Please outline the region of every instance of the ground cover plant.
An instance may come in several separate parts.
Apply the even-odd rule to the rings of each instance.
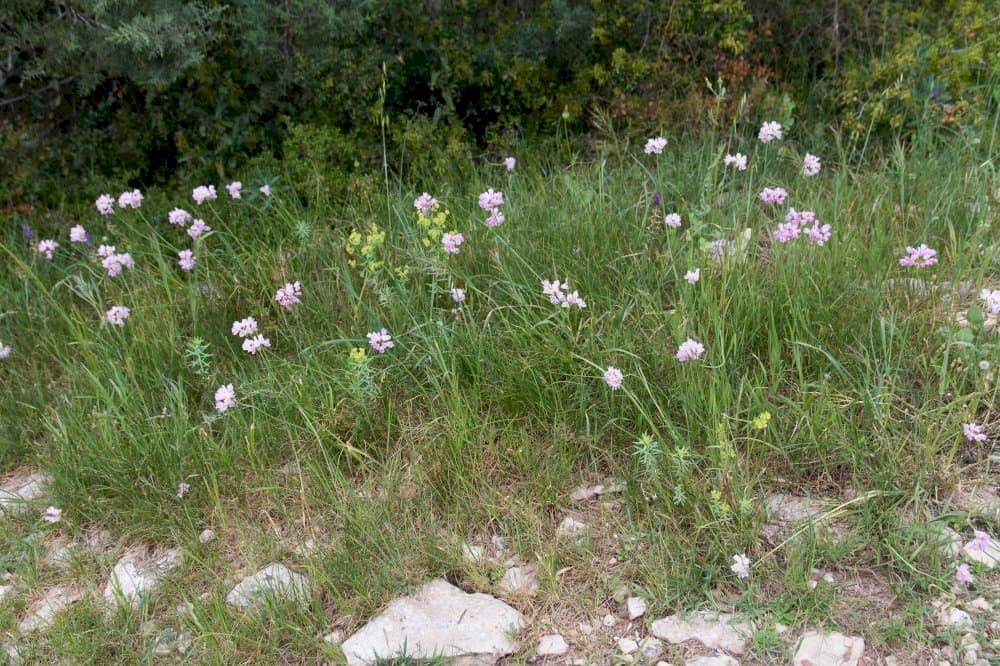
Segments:
[[[27,662],[313,663],[344,658],[327,633],[355,630],[393,598],[437,576],[471,590],[496,593],[512,559],[535,567],[538,590],[508,590],[507,598],[532,621],[510,663],[528,661],[541,634],[574,636],[572,656],[603,664],[622,660],[616,639],[642,628],[620,620],[623,587],[648,602],[650,618],[707,606],[750,617],[756,628],[742,663],[780,663],[794,647],[781,628],[836,628],[865,637],[871,655],[901,654],[907,664],[969,647],[954,629],[940,628],[933,604],[995,603],[1000,581],[985,554],[1000,536],[995,494],[1000,297],[999,188],[994,137],[987,131],[865,155],[786,119],[691,136],[653,136],[642,146],[619,144],[614,157],[553,156],[546,164],[501,155],[481,165],[455,164],[448,179],[417,172],[387,176],[363,198],[322,206],[303,206],[279,172],[165,192],[107,186],[88,201],[23,218],[13,211],[3,227],[0,318],[0,460],[8,480],[38,468],[50,477],[42,503],[0,520],[0,563],[10,588],[0,600],[0,634]],[[140,603],[107,614],[101,592],[118,553],[130,543],[180,546],[180,571]],[[312,581],[305,604],[272,599],[253,613],[231,607],[226,594],[241,577],[279,560]],[[42,634],[18,626],[42,591],[58,584],[80,590],[79,598]],[[775,526],[776,497],[823,499],[823,525]],[[56,539],[82,541],[104,533],[104,544],[59,567],[50,555]],[[996,649],[998,634],[987,613],[976,617],[973,634],[983,656]],[[191,634],[183,653],[158,653],[167,624]],[[660,655],[670,663],[685,663],[683,645]],[[953,535],[965,552],[958,560],[946,552]],[[506,554],[470,558],[473,547]]]

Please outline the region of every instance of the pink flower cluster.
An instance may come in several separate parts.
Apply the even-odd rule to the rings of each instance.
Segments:
[[[426,192],[424,192],[414,200],[413,205],[422,215],[427,216],[433,208],[434,206],[438,204],[438,200]]]
[[[216,391],[214,396],[216,408],[218,412],[223,413],[229,409],[236,406],[236,396],[233,384],[228,384],[219,387]],[[185,492],[179,488],[178,496],[182,498]],[[181,484],[182,487],[188,484]]]
[[[551,303],[566,308],[574,306],[580,309],[585,309],[587,306],[586,302],[580,297],[577,291],[568,292],[570,287],[568,281],[565,282],[544,280],[542,282],[543,294],[548,296]]]
[[[688,283],[693,285],[699,281],[700,277],[700,268],[697,268],[692,271],[689,271],[685,274],[684,278]]]
[[[774,233],[774,238],[783,244],[800,237],[800,233],[804,230],[809,239],[822,247],[831,237],[831,229],[829,224],[820,225],[813,211],[797,211],[791,207],[785,218],[786,222],[778,226]],[[812,224],[812,228],[806,228],[808,224]]]
[[[119,195],[118,202],[119,207],[124,209],[124,208],[129,207],[135,209],[140,207],[143,199],[143,196],[139,189],[135,189],[130,192],[123,192]]]
[[[271,344],[269,339],[262,335],[261,333],[252,338],[247,338],[243,340],[242,347],[243,350],[252,355],[256,355],[261,348],[270,348]]]
[[[112,306],[106,313],[106,319],[111,324],[120,327],[124,327],[126,318],[127,320],[130,315],[130,308],[123,306]]]
[[[645,154],[654,154],[658,155],[662,153],[667,143],[667,140],[661,136],[658,136],[653,138],[648,139],[645,145],[644,150]]]
[[[980,295],[985,303],[985,308],[990,315],[995,315],[1000,314],[1000,289],[995,290],[983,289]]]
[[[283,287],[279,288],[275,296],[275,300],[281,305],[286,308],[290,308],[294,304],[300,303],[300,298],[302,294],[301,283],[297,281],[293,283],[286,283]]]
[[[783,138],[782,128],[780,124],[773,121],[763,123],[758,135],[759,140],[763,143],[768,143],[774,140],[779,140]]]
[[[971,442],[982,442],[987,441],[988,437],[983,427],[975,422],[963,424],[963,432],[967,440]]]
[[[214,185],[210,185],[206,186],[202,185],[194,188],[192,192],[192,196],[197,205],[201,205],[204,201],[217,199],[217,194]]]
[[[134,261],[129,253],[116,253],[114,246],[101,246],[98,252],[100,255],[102,250],[104,251],[102,263],[102,267],[105,268],[109,277],[116,277],[122,272],[123,268],[134,269]]]
[[[804,176],[810,177],[819,173],[821,169],[821,163],[820,158],[814,155],[807,153],[803,159],[803,165],[802,172]]]
[[[705,347],[700,343],[690,338],[689,338],[679,346],[676,356],[679,362],[688,362],[697,360],[701,358],[705,351]]]
[[[744,171],[747,169],[748,161],[746,155],[739,153],[735,154],[727,154],[724,158],[724,166],[734,166],[737,171]]]
[[[612,366],[609,366],[605,372],[603,377],[605,382],[611,390],[619,390],[623,383],[623,374],[620,369]]]
[[[8,358],[12,352],[12,348],[8,345],[4,345],[3,343],[0,343],[0,360]]]
[[[192,220],[192,215],[184,209],[176,208],[168,213],[168,220],[171,225],[180,226],[184,226]]]
[[[444,233],[441,238],[443,249],[446,254],[452,254],[456,255],[460,253],[460,247],[464,240],[464,236],[460,233]]]
[[[252,355],[256,355],[262,347],[271,347],[270,340],[261,334],[254,335],[258,330],[258,325],[256,321],[253,317],[246,317],[245,319],[233,322],[231,329],[232,335],[244,338],[242,345],[243,350]]]
[[[513,172],[515,168],[516,164],[516,159],[511,156],[504,159],[504,164],[508,172]]]
[[[745,554],[737,554],[732,556],[733,563],[730,568],[740,579],[747,579],[750,575],[750,569],[751,563],[749,557]]]
[[[682,221],[681,217],[678,213],[674,212],[666,215],[664,221],[666,226],[674,228],[678,228],[682,225]]]
[[[211,227],[205,223],[203,219],[194,219],[187,231],[187,233],[191,238],[196,239],[200,237],[204,233],[211,231]]]
[[[780,205],[784,203],[787,197],[787,191],[782,188],[779,187],[775,188],[765,188],[760,192],[759,196],[762,201],[767,204],[776,204]]]
[[[909,246],[906,248],[908,255],[899,259],[899,266],[924,268],[933,265],[937,263],[937,254],[936,250],[929,248],[926,244],[922,244],[916,248]]]
[[[465,289],[459,288],[451,288],[451,297],[454,303],[461,303],[465,302],[466,298],[466,294]]]
[[[233,199],[241,199],[241,195],[242,183],[239,181],[235,181],[230,183],[226,186],[229,196]]]
[[[43,521],[53,524],[61,521],[62,509],[53,506],[49,506],[45,511],[43,515]]]
[[[87,243],[87,233],[85,229],[82,225],[76,225],[70,229],[70,241],[74,243]]]
[[[385,327],[380,330],[367,333],[367,338],[372,349],[380,354],[395,346],[391,336]]]
[[[504,213],[498,209],[505,203],[503,193],[490,188],[488,191],[480,194],[478,201],[479,206],[490,214],[485,221],[486,226],[491,228],[499,226],[505,222]]]
[[[39,241],[36,248],[38,253],[44,255],[47,260],[52,260],[54,250],[59,247],[59,243],[51,239],[48,239]]]
[[[187,271],[193,270],[196,262],[196,258],[191,249],[186,249],[179,252],[178,257],[178,263],[181,269]]]
[[[109,194],[102,194],[95,200],[95,207],[99,213],[104,216],[112,215],[114,212],[114,207],[115,199]]]

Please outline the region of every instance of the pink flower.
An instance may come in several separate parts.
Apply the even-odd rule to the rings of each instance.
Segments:
[[[516,164],[516,158],[510,156],[504,159],[504,164],[508,172],[512,172],[515,168]]]
[[[134,261],[129,253],[122,253],[118,254],[110,254],[102,261],[102,265],[107,271],[108,276],[115,277],[121,273],[123,268],[127,268],[131,270],[134,266]]]
[[[193,270],[196,260],[196,258],[191,249],[186,249],[179,252],[178,256],[179,260],[178,262],[181,269],[187,271]]]
[[[461,303],[465,302],[466,298],[466,294],[464,289],[460,288],[451,288],[451,294],[452,300],[456,303]]]
[[[493,211],[499,206],[504,205],[504,196],[502,192],[495,192],[491,187],[487,192],[481,193],[478,200],[479,206],[486,211]]]
[[[738,153],[734,155],[728,153],[724,158],[724,166],[734,166],[739,171],[746,171],[748,162],[747,158],[744,154]]]
[[[920,268],[924,268],[933,265],[937,263],[936,250],[931,249],[926,244],[922,244],[917,248],[907,246],[908,256],[899,259],[899,265],[906,267],[912,266]]]
[[[963,431],[967,440],[971,442],[982,442],[987,440],[988,436],[982,426],[973,422],[969,423],[963,424]]]
[[[252,355],[256,355],[261,348],[270,348],[271,345],[270,340],[261,334],[259,334],[254,337],[244,339],[242,346],[243,350]]]
[[[664,221],[666,226],[676,228],[680,227],[682,225],[682,221],[681,217],[678,213],[674,212],[666,215]]]
[[[794,239],[800,238],[800,228],[798,224],[794,223],[781,223],[774,232],[775,239],[782,243],[786,243]]]
[[[688,283],[693,285],[699,281],[700,277],[700,267],[692,271],[688,271],[685,275],[684,278]]]
[[[454,254],[456,255],[460,253],[460,246],[464,241],[463,235],[459,233],[444,233],[441,238],[444,252],[447,254]]]
[[[124,327],[125,321],[130,315],[130,308],[123,306],[113,306],[107,311],[106,316],[108,322],[113,325],[120,327]]]
[[[217,194],[214,185],[202,185],[194,188],[192,192],[192,196],[197,205],[201,205],[204,201],[217,199]]]
[[[586,303],[579,295],[577,291],[567,294],[569,287],[568,281],[563,283],[558,280],[552,281],[542,280],[543,294],[548,296],[551,303],[555,305],[559,305],[565,308],[575,306],[579,309],[583,309],[587,307]]]
[[[777,188],[765,188],[760,192],[759,196],[764,203],[771,204],[776,204],[780,205],[784,203],[787,197],[787,191],[779,187]]]
[[[236,406],[235,393],[233,384],[228,384],[219,387],[216,391],[214,397],[217,411],[222,413],[231,408]],[[178,496],[181,497],[183,496],[179,489]]]
[[[109,194],[102,194],[95,200],[95,207],[99,213],[104,216],[112,215],[114,212],[114,198]]]
[[[395,345],[387,329],[383,328],[379,331],[373,332],[368,332],[367,337],[372,348],[379,353],[383,353],[388,349],[393,348]]]
[[[494,209],[489,216],[485,221],[486,226],[492,228],[502,225],[504,223],[505,219],[503,212],[498,209]]]
[[[1000,314],[1000,289],[995,290],[983,289],[980,295],[984,301],[987,312],[992,315]]]
[[[202,219],[194,219],[187,231],[188,235],[194,239],[199,238],[204,233],[211,231],[211,227],[205,223]]]
[[[790,208],[785,217],[786,222],[793,223],[797,225],[805,225],[816,221],[815,213],[812,211],[797,211],[793,208]]]
[[[85,229],[82,225],[76,225],[70,229],[70,241],[76,243],[85,243],[87,240],[87,233]]]
[[[11,354],[11,347],[0,343],[0,360],[8,358]]]
[[[265,197],[269,197],[271,194],[271,190],[269,186],[270,185],[265,184],[259,188],[260,193]]]
[[[59,247],[59,243],[50,239],[39,241],[37,245],[37,252],[44,255],[47,260],[52,260],[54,250]]]
[[[191,487],[188,483],[182,482],[178,485],[177,492],[177,498],[182,499],[189,492]],[[226,407],[235,405],[235,401],[233,404]],[[227,385],[231,388],[233,385]],[[217,410],[218,408],[218,402],[217,404]],[[218,391],[216,395],[218,396]]]
[[[143,194],[137,189],[130,192],[123,192],[119,195],[118,202],[119,207],[122,208],[130,207],[134,209],[140,207],[143,199]]]
[[[603,376],[606,384],[613,390],[619,390],[623,383],[623,374],[620,369],[610,366],[609,366]]]
[[[422,215],[428,215],[434,206],[438,204],[438,200],[426,192],[424,192],[414,200],[413,205]]]
[[[965,563],[957,565],[955,577],[957,582],[961,584],[969,584],[973,583],[975,579],[971,573],[969,564]]]
[[[778,140],[783,138],[782,129],[781,125],[776,122],[772,121],[763,123],[758,135],[759,140],[763,143],[768,143],[774,140]]]
[[[984,531],[974,530],[974,538],[967,545],[968,550],[973,551],[984,552],[989,549],[992,541],[990,535]]]
[[[184,209],[176,208],[168,213],[168,220],[171,225],[180,226],[184,226],[192,220],[192,215]]]
[[[275,300],[281,305],[287,308],[300,302],[300,297],[302,293],[300,282],[297,281],[293,283],[287,283],[276,292]]]
[[[819,173],[821,169],[821,165],[820,158],[814,155],[807,153],[803,159],[803,166],[802,171],[803,175],[808,177],[813,176]]]
[[[43,521],[54,524],[60,522],[61,518],[62,510],[53,506],[49,506],[45,511],[43,515]]]
[[[239,181],[230,182],[226,187],[230,197],[233,199],[241,199],[241,195],[242,183]]]
[[[574,291],[566,295],[565,298],[561,304],[562,307],[567,308],[574,306],[580,309],[585,309],[587,306],[585,300],[580,297],[577,291]]]
[[[252,317],[246,317],[245,319],[233,322],[231,330],[233,336],[237,335],[242,338],[245,338],[254,334],[257,333],[258,327],[256,320]]]
[[[658,155],[662,153],[667,143],[666,139],[660,136],[648,139],[645,145],[644,150],[645,154],[654,154]]]
[[[98,256],[105,258],[115,254],[116,250],[115,246],[101,245],[97,251]]]
[[[750,573],[750,560],[746,554],[737,554],[732,556],[733,563],[730,568],[740,579],[745,579],[749,577]]]
[[[705,348],[701,343],[689,338],[679,346],[676,356],[680,362],[687,362],[697,360],[704,354]]]
[[[820,226],[818,220],[806,233],[809,238],[818,245],[823,246],[831,237],[831,226],[827,224]]]

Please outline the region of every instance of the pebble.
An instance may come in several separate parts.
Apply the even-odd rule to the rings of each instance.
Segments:
[[[560,656],[568,653],[569,647],[564,638],[558,634],[545,635],[541,637],[536,653],[538,656]]]
[[[629,655],[637,651],[639,647],[638,642],[633,639],[627,638],[622,638],[617,641],[617,648],[624,654]]]
[[[214,531],[210,529],[205,529],[200,533],[199,538],[199,542],[203,544],[207,544],[215,539],[216,535]]]
[[[644,598],[638,597],[629,597],[626,601],[626,605],[629,619],[632,620],[638,619],[644,615],[647,609],[647,604]]]

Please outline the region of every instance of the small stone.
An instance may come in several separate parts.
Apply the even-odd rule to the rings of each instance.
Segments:
[[[79,591],[65,586],[56,586],[48,590],[42,599],[35,603],[27,615],[18,625],[18,629],[21,634],[25,634],[44,629],[51,625],[56,615],[79,600],[83,596]]]
[[[938,620],[940,625],[946,628],[960,628],[972,626],[972,619],[970,615],[961,609],[955,608],[943,608],[938,615]]]
[[[586,662],[586,660],[581,658],[578,658],[573,660],[573,662],[572,662],[574,666],[585,666]]]
[[[51,478],[42,472],[29,474],[21,472],[0,483],[0,517],[6,513],[13,515],[20,515],[33,505],[41,502],[47,493]]]
[[[676,614],[653,622],[649,629],[651,634],[672,644],[682,643],[689,640],[697,640],[710,649],[724,650],[736,655],[742,655],[753,630],[752,624],[744,622],[732,623],[733,617],[724,613],[716,615],[708,612],[695,612],[686,619]]]
[[[739,662],[731,656],[722,654],[721,655],[713,654],[699,657],[695,659],[686,661],[684,666],[739,666]]]
[[[288,600],[303,604],[308,600],[310,589],[308,580],[303,576],[293,572],[280,563],[272,563],[256,573],[246,577],[230,591],[226,598],[226,604],[245,609],[257,607],[269,596],[280,601]]]
[[[616,618],[611,614],[607,614],[603,619],[603,625],[606,627],[613,627],[616,623]]]
[[[199,538],[199,543],[206,544],[214,540],[216,536],[215,532],[211,529],[205,529],[200,533]]]
[[[617,641],[617,648],[624,654],[628,655],[632,654],[638,650],[638,642],[629,638],[622,638]]]
[[[541,637],[536,653],[538,656],[560,656],[565,654],[569,651],[569,646],[562,636],[557,634],[546,635]]]
[[[556,533],[556,538],[578,538],[586,534],[588,528],[586,524],[576,520],[568,515],[557,528]]]
[[[629,619],[632,620],[638,619],[644,615],[647,609],[647,604],[644,598],[638,597],[630,597],[625,601]]]
[[[779,623],[775,623],[775,630],[779,635],[783,635],[789,631],[789,626]]]
[[[989,612],[993,610],[992,604],[982,597],[978,597],[969,603],[969,607],[979,611],[985,612]]]
[[[327,643],[334,646],[338,646],[343,643],[345,636],[344,632],[340,629],[336,629],[324,636],[323,640]]]
[[[843,635],[838,632],[824,633],[811,631],[806,633],[801,637],[792,662],[793,666],[857,666],[864,663],[865,644],[863,638]]]
[[[612,591],[612,599],[617,603],[623,603],[629,595],[630,591],[628,585],[621,585]]]
[[[646,637],[639,642],[639,649],[643,658],[650,661],[659,657],[664,648],[662,641],[652,637]]]
[[[539,587],[537,579],[537,565],[528,565],[523,567],[512,567],[508,569],[499,584],[499,589],[506,594],[533,594],[538,591]]]
[[[472,545],[463,542],[461,548],[462,556],[465,561],[469,563],[476,563],[480,561],[484,558],[485,552],[484,548],[480,546]]]
[[[64,572],[70,569],[76,557],[77,545],[65,537],[60,536],[55,538],[47,548],[42,560],[45,564],[49,566]]]
[[[6,598],[14,592],[14,585],[0,585],[0,604],[2,604],[5,598]]]
[[[822,580],[826,583],[829,584],[833,584],[835,581],[834,575],[832,573],[828,572],[822,576]]]
[[[180,548],[169,548],[140,546],[128,549],[117,562],[103,593],[103,598],[112,605],[120,599],[135,607],[139,605],[143,597],[155,591],[167,577],[178,570],[184,561]]]
[[[897,657],[893,656],[887,656],[884,660],[884,666],[903,666],[902,662]]]
[[[570,499],[576,502],[585,502],[599,495],[599,493],[596,486],[591,486],[583,485],[574,490],[571,494]]]

